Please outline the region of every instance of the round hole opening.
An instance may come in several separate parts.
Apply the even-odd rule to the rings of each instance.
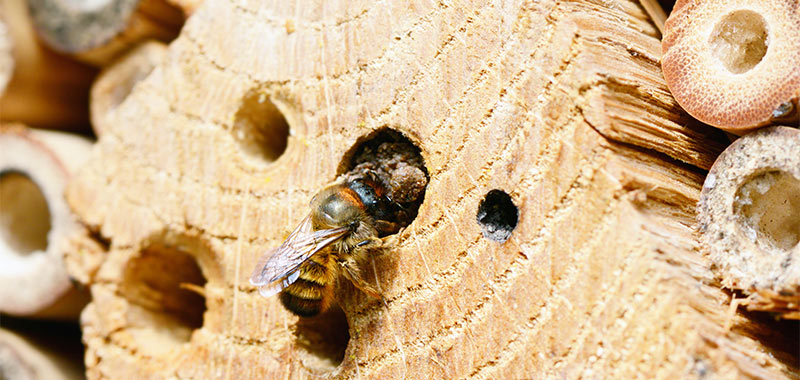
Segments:
[[[203,316],[206,310],[205,287],[206,280],[194,257],[188,253],[172,247],[161,245],[154,245],[142,251],[127,263],[119,291],[129,302],[128,319],[131,324],[129,331],[143,353],[154,356],[163,356],[190,340],[192,332],[203,326]]]
[[[263,92],[255,91],[244,97],[241,107],[236,114],[232,131],[235,139],[246,157],[257,162],[273,162],[281,156],[286,149],[289,135],[289,125],[283,114],[269,96]]]
[[[769,42],[766,22],[760,14],[749,10],[738,10],[725,15],[715,26],[709,40],[712,53],[731,73],[738,74],[745,73],[757,65],[765,56]]]
[[[25,174],[15,171],[7,171],[0,174],[0,238],[10,251],[23,256],[38,251],[46,251],[48,243],[48,234],[51,229],[51,216],[47,201],[38,185]]]
[[[109,93],[109,108],[112,110],[116,108],[126,100],[138,83],[147,78],[166,54],[166,47],[159,42],[148,42],[136,48],[120,60],[113,85],[110,89],[103,89]]]
[[[390,128],[382,128],[361,137],[345,154],[338,168],[338,175],[346,181],[365,180],[375,185],[381,194],[376,218],[379,222],[379,236],[383,237],[392,234],[409,225],[416,217],[420,206],[424,200],[425,193],[429,179],[428,174],[420,148],[407,137],[398,131]]]
[[[338,305],[332,305],[328,310],[321,314],[310,318],[300,318],[294,327],[295,343],[299,357],[304,367],[318,374],[322,374],[333,371],[340,365],[344,358],[345,352],[350,339],[349,328],[345,313]]]
[[[768,171],[754,176],[744,182],[737,192],[735,198],[734,211],[738,218],[740,227],[745,236],[761,248],[767,250],[789,251],[800,242],[800,186],[800,180],[789,173],[782,171]]]
[[[477,215],[477,221],[481,228],[484,237],[495,242],[503,243],[508,239],[518,223],[518,209],[514,204],[510,196],[502,190],[495,189],[488,192],[479,205]]]

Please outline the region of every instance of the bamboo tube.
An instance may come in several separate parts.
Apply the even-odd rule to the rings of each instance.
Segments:
[[[84,228],[76,220],[63,198],[63,189],[71,173],[88,157],[90,142],[82,138],[57,132],[31,130],[19,125],[0,125],[0,186],[0,261],[4,263],[0,268],[0,312],[14,315],[46,318],[75,319],[87,300],[85,294],[75,288],[66,272],[62,257],[68,241],[74,234],[84,232]]]
[[[66,359],[56,348],[49,345],[45,346],[27,337],[5,329],[0,329],[0,379],[9,380],[76,380],[84,377],[79,364]]]
[[[15,0],[0,0],[0,16],[7,28],[4,35],[2,25],[0,28],[0,48],[0,84],[5,80],[9,81],[3,92],[0,85],[0,121],[9,122],[19,122],[34,127],[82,132],[89,132],[88,113],[88,91],[96,70],[61,54],[53,52],[44,46],[37,40],[24,2]]]
[[[0,15],[0,97],[1,97],[12,75],[14,67],[14,60],[12,54],[12,42],[10,33],[7,24]]]
[[[699,227],[704,242],[724,286],[741,290],[750,295],[747,308],[777,312],[788,318],[800,319],[800,154],[800,130],[788,127],[771,127],[739,138],[719,157],[706,178],[699,204]]]
[[[79,59],[97,66],[104,66],[140,42],[146,39],[171,40],[176,37],[183,23],[183,11],[162,0],[108,0],[96,2],[96,6],[88,7],[76,0],[61,1],[53,0],[29,0],[29,6],[34,23],[39,34],[48,45],[61,52],[73,54]]]

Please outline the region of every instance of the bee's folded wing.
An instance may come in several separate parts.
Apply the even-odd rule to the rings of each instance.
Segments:
[[[259,292],[264,296],[270,296],[295,282],[299,276],[300,265],[315,253],[339,239],[349,230],[345,227],[312,231],[310,217],[306,217],[281,246],[273,249],[264,254],[259,260],[253,273],[250,278],[250,283],[259,287]]]

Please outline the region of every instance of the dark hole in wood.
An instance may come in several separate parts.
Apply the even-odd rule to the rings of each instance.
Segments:
[[[488,239],[502,243],[508,239],[518,223],[518,210],[511,198],[507,193],[501,190],[495,189],[488,192],[483,200],[480,202],[477,214],[477,222],[481,226],[483,235]]]
[[[300,358],[305,367],[319,374],[332,371],[340,365],[344,358],[345,352],[350,339],[349,327],[344,311],[337,305],[332,305],[329,310],[317,316],[310,318],[300,318],[294,327],[297,347]]]

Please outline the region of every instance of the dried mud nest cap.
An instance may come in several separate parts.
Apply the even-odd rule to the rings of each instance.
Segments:
[[[725,286],[750,292],[768,290],[783,295],[800,295],[800,130],[787,127],[771,127],[747,135],[737,140],[721,154],[709,172],[703,187],[698,208],[699,228],[704,246],[710,254],[714,265]]]
[[[662,68],[669,88],[678,103],[690,114],[701,121],[737,134],[778,121],[789,122],[797,119],[798,97],[800,93],[800,3],[796,0],[678,0],[666,23],[662,45]]]

